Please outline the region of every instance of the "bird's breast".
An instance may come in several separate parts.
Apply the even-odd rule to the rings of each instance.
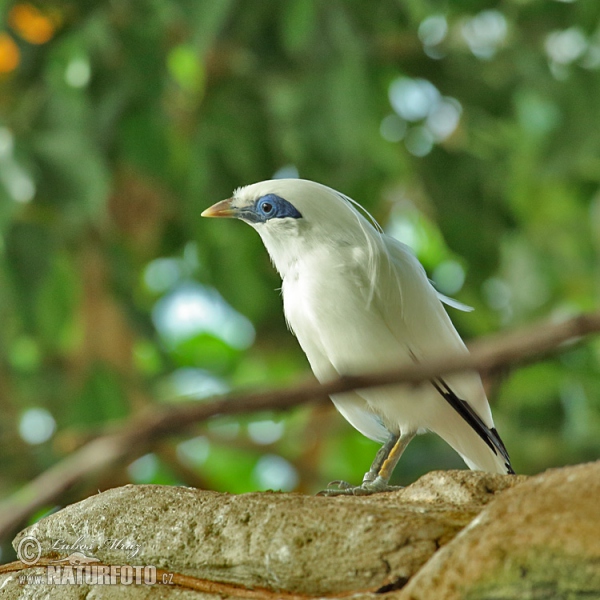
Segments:
[[[296,335],[300,336],[305,331],[309,331],[313,337],[320,337],[326,333],[347,315],[349,311],[366,309],[368,292],[366,288],[366,279],[360,276],[360,261],[349,260],[345,253],[320,252],[306,257],[294,264],[294,267],[287,272],[282,287],[286,319]]]
[[[368,371],[407,360],[407,354],[401,343],[395,338],[371,300],[371,282],[364,267],[366,260],[357,260],[357,250],[349,247],[346,252],[336,253],[322,253],[305,258],[297,264],[294,271],[286,274],[282,288],[286,320],[297,338],[318,378],[323,379],[332,373],[346,374]]]

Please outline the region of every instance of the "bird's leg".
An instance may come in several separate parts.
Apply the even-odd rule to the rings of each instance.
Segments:
[[[416,432],[408,432],[399,436],[391,433],[390,437],[377,453],[369,471],[365,475],[361,486],[353,487],[346,482],[342,481],[331,482],[330,486],[334,484],[339,485],[338,489],[329,489],[321,491],[318,495],[332,496],[341,495],[367,495],[380,492],[393,491],[402,488],[398,486],[390,486],[388,483],[393,471],[405,449],[416,434]]]
[[[371,482],[375,480],[383,464],[388,457],[399,437],[397,434],[391,433],[388,439],[383,446],[381,446],[376,455],[369,470],[363,477],[363,485],[368,482]],[[334,495],[337,493],[345,493],[346,489],[351,491],[347,493],[352,493],[351,490],[360,489],[344,480],[335,480],[328,483],[328,488],[332,486],[337,486],[337,489],[331,490],[324,490],[317,495]]]
[[[395,443],[384,459],[374,479],[368,481],[364,481],[361,487],[367,494],[401,489],[401,486],[390,486],[388,482],[395,468],[405,449],[415,436],[416,432],[412,431],[407,433],[402,434],[397,438]]]
[[[363,484],[374,481],[376,478],[382,466],[393,449],[399,438],[399,435],[391,433],[388,439],[382,447],[378,451],[368,472],[363,476]]]

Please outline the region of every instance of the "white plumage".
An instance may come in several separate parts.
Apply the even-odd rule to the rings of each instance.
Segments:
[[[295,179],[283,179],[261,182],[238,189],[230,200],[224,201],[205,211],[204,216],[235,216],[248,222],[260,235],[283,281],[283,300],[286,319],[304,351],[317,378],[322,382],[344,375],[385,370],[413,362],[467,351],[442,304],[442,300],[452,302],[437,293],[430,283],[423,268],[407,246],[388,236],[359,212],[356,203],[335,190],[311,181]],[[499,473],[512,472],[506,451],[495,429],[490,409],[478,373],[452,375],[418,387],[390,386],[337,395],[331,398],[341,414],[361,433],[374,440],[383,441],[394,435],[410,440],[414,433],[429,430],[438,434],[460,454],[470,468]]]

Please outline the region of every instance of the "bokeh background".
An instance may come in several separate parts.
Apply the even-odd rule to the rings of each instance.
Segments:
[[[366,206],[390,233],[413,247],[439,290],[475,307],[473,314],[449,310],[466,340],[545,319],[557,319],[597,307],[600,290],[600,3],[596,0],[385,0],[378,2],[299,0],[46,0],[36,3],[0,1],[0,496],[7,496],[78,447],[152,405],[204,401],[212,395],[239,389],[266,389],[310,380],[309,366],[283,320],[278,278],[256,233],[240,222],[200,219],[200,212],[241,185],[279,176],[312,178],[346,193]],[[61,500],[62,504],[125,482],[193,485],[236,493],[273,488],[313,493],[333,478],[359,482],[377,449],[330,408],[304,407],[293,411],[217,419],[148,448],[100,480],[83,482]],[[597,459],[600,454],[600,344],[596,341],[487,382],[498,428],[510,450],[517,473],[534,473],[551,466]],[[459,456],[430,434],[414,440],[397,470],[396,482],[405,483],[432,469],[463,467]]]

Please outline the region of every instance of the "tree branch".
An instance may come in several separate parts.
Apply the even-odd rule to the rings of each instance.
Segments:
[[[47,470],[0,504],[0,540],[15,531],[34,511],[58,498],[76,483],[92,476],[97,476],[128,457],[134,457],[163,437],[184,431],[196,424],[218,415],[229,415],[268,410],[283,410],[308,402],[324,402],[330,395],[358,389],[401,383],[417,385],[434,377],[467,370],[475,370],[485,374],[514,365],[525,363],[563,349],[586,335],[600,331],[600,311],[575,317],[559,323],[547,323],[477,341],[470,346],[471,353],[448,356],[425,363],[417,363],[377,374],[348,376],[323,384],[313,382],[287,389],[255,393],[237,393],[209,402],[155,408],[132,419],[116,431],[91,441]]]

